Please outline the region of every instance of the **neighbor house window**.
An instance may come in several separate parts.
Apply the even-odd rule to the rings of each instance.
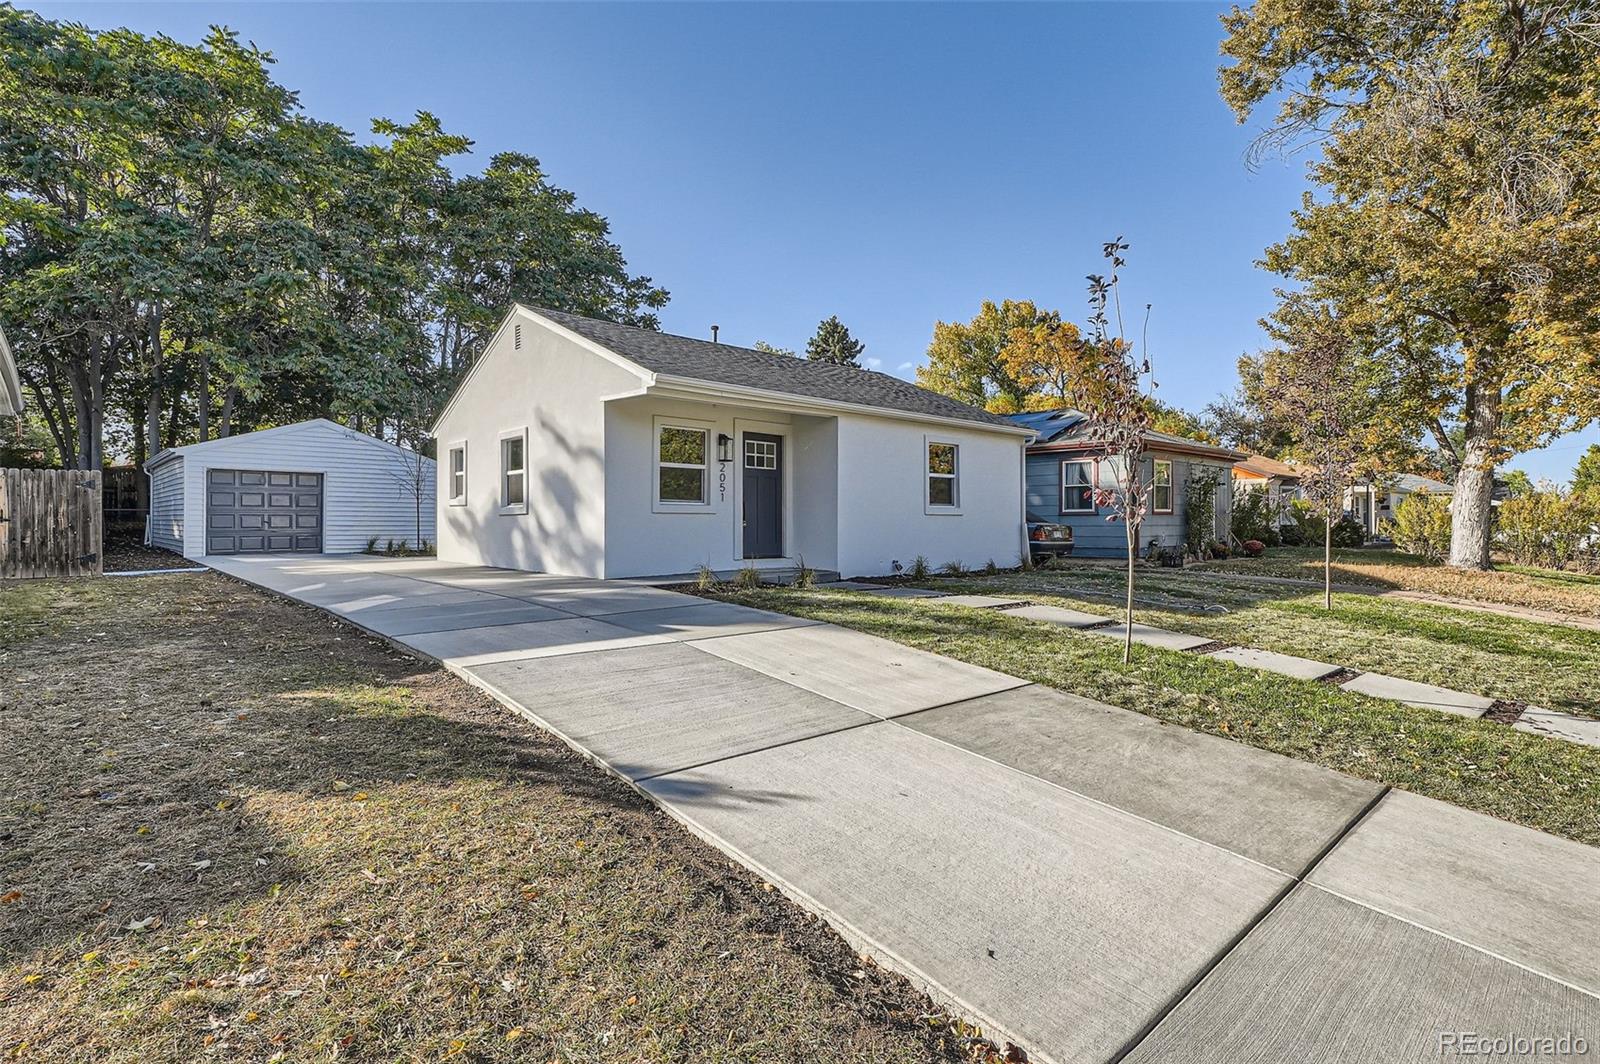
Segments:
[[[1153,482],[1152,499],[1154,512],[1169,514],[1173,512],[1172,461],[1156,459],[1153,463]]]
[[[503,435],[500,440],[501,493],[501,507],[504,512],[526,512],[527,443],[525,429],[514,433]]]
[[[708,430],[684,425],[660,424],[657,428],[657,501],[668,506],[703,506],[707,504],[707,477]]]
[[[958,505],[959,497],[958,473],[959,465],[959,446],[952,443],[928,441],[926,446],[927,468],[927,502],[930,507],[954,508]]]
[[[1095,511],[1092,462],[1087,460],[1073,460],[1061,462],[1061,476],[1062,482],[1060,512],[1064,514],[1071,513],[1091,513]]]
[[[450,447],[448,454],[448,499],[451,505],[464,505],[466,500],[466,444],[462,442]]]

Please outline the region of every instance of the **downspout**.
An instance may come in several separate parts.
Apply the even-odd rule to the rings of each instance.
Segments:
[[[144,525],[143,546],[151,546],[152,536],[153,494],[153,480],[149,468],[149,462],[147,461],[142,471],[147,480],[147,500],[148,500]]]

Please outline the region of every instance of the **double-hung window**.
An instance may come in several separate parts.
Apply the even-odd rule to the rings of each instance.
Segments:
[[[929,440],[926,444],[927,507],[934,509],[952,510],[959,506],[959,445],[952,443]]]
[[[661,422],[656,429],[657,464],[656,481],[656,503],[667,508],[704,507],[708,505],[708,449],[709,429]]]
[[[1169,514],[1173,512],[1173,496],[1172,461],[1157,459],[1153,461],[1152,501],[1154,513]]]
[[[1092,460],[1068,460],[1061,463],[1061,493],[1060,512],[1064,514],[1075,513],[1091,513],[1095,512]]]
[[[502,513],[527,513],[527,441],[526,430],[516,430],[515,432],[503,434],[500,439],[500,502]]]
[[[452,505],[464,505],[466,501],[467,484],[466,463],[466,443],[462,442],[451,446],[448,451],[448,502]]]

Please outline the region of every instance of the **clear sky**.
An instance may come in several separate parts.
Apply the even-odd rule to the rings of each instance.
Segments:
[[[1235,384],[1235,359],[1263,342],[1257,320],[1271,309],[1274,278],[1254,268],[1263,248],[1282,237],[1305,185],[1302,160],[1274,161],[1253,172],[1243,158],[1256,127],[1238,125],[1215,91],[1222,5],[1207,3],[1053,4],[184,4],[28,4],[45,15],[195,40],[218,21],[276,55],[278,80],[297,91],[309,113],[365,135],[373,116],[404,118],[423,108],[477,143],[467,169],[506,149],[538,156],[553,181],[608,218],[631,267],[672,291],[662,322],[667,331],[705,337],[715,322],[726,342],[801,348],[820,319],[836,313],[865,344],[868,364],[909,378],[924,355],[936,320],[968,320],[984,299],[1028,298],[1084,321],[1084,275],[1101,270],[1100,242],[1121,234],[1132,246],[1123,292],[1131,305],[1154,304],[1149,341],[1164,399],[1195,410]],[[1600,437],[1593,429],[1512,463],[1535,475],[1565,479],[1582,448]]]

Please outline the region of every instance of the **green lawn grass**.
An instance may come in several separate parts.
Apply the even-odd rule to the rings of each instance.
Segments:
[[[1217,640],[1307,657],[1363,671],[1374,671],[1473,693],[1583,715],[1600,716],[1600,632],[1483,612],[1453,609],[1433,603],[1336,592],[1332,611],[1324,610],[1320,593],[1180,570],[1141,570],[1137,577],[1140,621]],[[1102,568],[1068,566],[1031,572],[942,580],[936,586],[958,590],[998,592],[1111,616],[1122,602],[1123,574]]]
[[[723,589],[715,597],[837,624],[1263,748],[1592,844],[1600,844],[1600,749],[1525,734],[1493,721],[1472,720],[1358,695],[1325,684],[1293,680],[1201,656],[1136,646],[1132,666],[1122,666],[1120,642],[988,610],[942,605],[935,600],[888,599],[854,592],[781,588]]]

